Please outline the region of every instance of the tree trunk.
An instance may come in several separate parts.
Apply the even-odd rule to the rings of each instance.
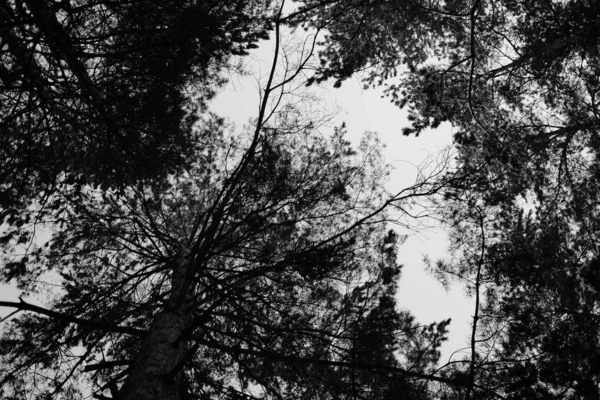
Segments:
[[[142,343],[139,355],[131,367],[128,379],[119,394],[119,400],[142,400],[146,399],[165,400],[180,400],[183,396],[183,389],[182,372],[171,373],[184,357],[186,352],[185,343],[178,340],[184,328],[186,319],[183,315],[168,311],[162,311],[156,317]]]
[[[178,400],[184,398],[183,375],[180,364],[186,355],[186,344],[181,338],[184,328],[189,324],[191,317],[191,311],[185,304],[187,299],[185,293],[190,289],[185,284],[186,276],[189,268],[188,259],[185,255],[180,261],[173,266],[173,272],[171,278],[171,290],[166,309],[157,314],[142,342],[139,353],[129,372],[129,376],[118,395],[118,400]],[[179,304],[182,296],[184,305]]]

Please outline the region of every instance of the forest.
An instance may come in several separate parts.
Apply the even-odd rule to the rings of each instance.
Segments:
[[[0,0],[0,283],[16,288],[22,296],[0,305],[0,398],[8,400],[134,399],[313,400],[600,400],[600,105],[600,2],[593,0],[128,0]],[[453,153],[397,193],[385,190],[389,169],[376,133],[367,133],[356,147],[348,138],[349,125],[329,128],[303,91],[331,83],[337,89],[350,79],[361,79],[366,90],[379,90],[409,118],[398,134],[416,138],[449,123],[453,131]],[[404,236],[396,227],[424,214],[442,224],[449,233],[449,256],[430,263],[430,272],[442,282],[460,281],[472,303],[469,349],[447,362],[439,352],[452,327],[449,318],[424,325],[397,304]],[[237,128],[209,107],[233,74],[246,74],[242,60],[267,40],[272,46],[252,121]]]

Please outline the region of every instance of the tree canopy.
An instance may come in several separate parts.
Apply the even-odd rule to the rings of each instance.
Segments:
[[[48,303],[42,307],[22,298],[19,302],[0,302],[20,315],[6,320],[0,344],[0,393],[6,399],[37,398],[196,399],[303,398],[427,398],[428,380],[460,385],[433,373],[449,320],[421,327],[409,313],[396,309],[395,296],[400,269],[396,249],[402,238],[387,226],[389,205],[402,206],[438,189],[439,183],[426,178],[397,194],[384,192],[387,170],[376,135],[368,132],[357,149],[351,148],[342,125],[327,137],[318,132],[319,122],[286,99],[287,91],[311,56],[310,46],[298,65],[277,74],[281,58],[290,62],[288,54],[280,54],[280,20],[274,19],[275,54],[255,120],[239,133],[215,116],[198,114],[189,128],[194,140],[190,161],[168,173],[106,185],[64,178],[54,182],[52,190],[29,194],[34,200],[28,208],[12,207],[1,239],[6,263],[0,273],[3,281],[15,283],[24,294],[45,293]],[[180,118],[184,119],[185,106],[179,103]],[[143,122],[160,129],[151,119]],[[78,119],[80,110],[68,114]],[[181,85],[168,90],[183,91]],[[150,88],[143,95],[154,96]]]
[[[364,69],[365,85],[382,86],[393,102],[408,109],[412,125],[405,128],[403,134],[419,134],[448,120],[455,128],[456,178],[438,203],[453,232],[454,261],[440,261],[437,272],[461,278],[477,296],[471,354],[455,372],[513,399],[564,398],[590,399],[599,397],[598,354],[598,245],[598,137],[599,4],[587,1],[464,1],[434,2],[417,0],[405,2],[304,2],[304,11],[295,22],[306,26],[317,25],[329,31],[313,83],[335,78],[338,85],[354,73]],[[452,394],[460,398],[485,398],[486,394],[469,390]]]
[[[3,0],[0,4],[0,107],[2,143],[0,147],[0,184],[3,188],[0,201],[3,208],[21,207],[41,192],[50,191],[57,182],[98,185],[113,188],[174,172],[190,162],[197,141],[192,126],[221,79],[218,73],[229,68],[229,56],[243,54],[267,33],[268,23],[264,17],[258,17],[258,11],[242,2],[204,1],[181,2],[173,1],[156,2],[143,0],[127,1],[19,1]]]
[[[90,381],[95,395],[103,396],[103,388],[120,387],[118,398],[239,398],[251,384],[260,387],[264,395],[288,398],[310,398],[316,394],[348,397],[353,391],[376,390],[373,375],[354,370],[364,364],[401,369],[392,352],[399,348],[398,337],[417,337],[418,327],[410,316],[396,312],[394,296],[399,267],[396,260],[397,234],[385,231],[383,223],[365,224],[361,222],[375,212],[385,193],[360,189],[381,186],[382,172],[373,143],[366,141],[358,154],[351,150],[341,130],[328,142],[298,127],[297,121],[281,121],[276,130],[266,130],[249,149],[234,140],[209,131],[205,137],[204,154],[187,173],[159,186],[137,185],[122,193],[92,190],[78,193],[62,190],[49,200],[48,210],[68,199],[68,205],[38,216],[40,221],[57,219],[69,229],[57,230],[50,241],[4,269],[4,279],[15,278],[23,290],[34,290],[38,275],[56,272],[61,290],[55,293],[50,310],[10,321],[1,342],[4,365],[8,365],[3,376],[7,398],[29,392],[52,397],[63,390],[74,396],[82,379]],[[419,360],[409,353],[407,361],[417,374],[436,362],[436,351],[428,360]],[[438,347],[444,331],[443,325],[420,338]],[[26,302],[15,306],[26,311],[37,311]],[[394,379],[393,386],[405,391],[402,380]],[[379,345],[378,353],[366,350]],[[231,167],[232,158],[241,162]]]
[[[300,1],[292,12],[280,2],[118,2],[7,0],[0,3],[0,135],[0,212],[5,263],[0,272],[1,281],[16,284],[26,294],[42,290],[51,295],[45,308],[23,300],[0,303],[19,314],[4,322],[0,348],[0,393],[7,399],[35,398],[218,399],[600,399],[600,297],[598,123],[600,4],[588,0],[316,1]],[[345,125],[323,136],[315,116],[287,99],[292,84],[316,85],[332,78],[336,87],[359,72],[366,86],[380,87],[397,106],[408,109],[410,125],[403,128],[404,135],[429,135],[445,121],[453,124],[456,156],[447,172],[424,178],[399,193],[385,193],[386,166],[375,134],[369,132],[356,150],[345,140]],[[439,348],[447,332],[449,319],[421,327],[408,312],[398,310],[395,299],[400,271],[398,248],[403,238],[390,228],[390,209],[405,211],[416,199],[428,199],[450,231],[450,257],[430,265],[441,280],[460,279],[473,296],[473,320],[468,355],[439,366]],[[222,72],[235,67],[229,56],[244,54],[271,31],[275,58],[262,90],[256,119],[238,132],[205,107],[223,81]],[[279,43],[282,26],[326,33],[320,43],[306,42],[295,65]],[[288,63],[278,76],[281,59]]]

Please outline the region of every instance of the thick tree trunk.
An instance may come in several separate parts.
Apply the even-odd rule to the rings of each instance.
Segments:
[[[183,398],[182,377],[181,370],[174,374],[171,373],[184,357],[186,352],[185,343],[178,340],[184,328],[186,319],[183,315],[167,311],[161,311],[156,317],[143,341],[139,355],[131,367],[129,377],[119,394],[119,400],[177,400]]]
[[[119,392],[118,400],[178,400],[184,398],[183,375],[180,364],[186,355],[186,346],[185,341],[180,340],[185,327],[190,323],[191,313],[189,307],[181,305],[179,299],[183,297],[182,303],[186,303],[186,289],[185,281],[189,266],[185,255],[173,268],[171,279],[171,290],[167,308],[157,314],[142,342],[139,354],[130,369],[128,379]]]

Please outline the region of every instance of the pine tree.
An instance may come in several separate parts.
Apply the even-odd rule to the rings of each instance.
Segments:
[[[420,134],[447,121],[454,125],[457,156],[452,189],[439,202],[454,233],[455,262],[440,263],[440,269],[481,289],[481,317],[475,324],[472,353],[454,372],[455,378],[472,379],[510,399],[558,398],[591,399],[600,397],[597,365],[599,292],[597,283],[599,218],[598,211],[598,118],[600,6],[594,1],[467,1],[427,2],[418,0],[406,2],[337,2],[307,1],[293,22],[330,30],[330,35],[321,54],[321,68],[314,76],[314,82],[333,78],[340,84],[357,70],[366,69],[366,85],[381,86],[398,106],[408,108],[412,125],[404,128],[404,134]],[[459,390],[451,396],[485,398],[485,393]]]

